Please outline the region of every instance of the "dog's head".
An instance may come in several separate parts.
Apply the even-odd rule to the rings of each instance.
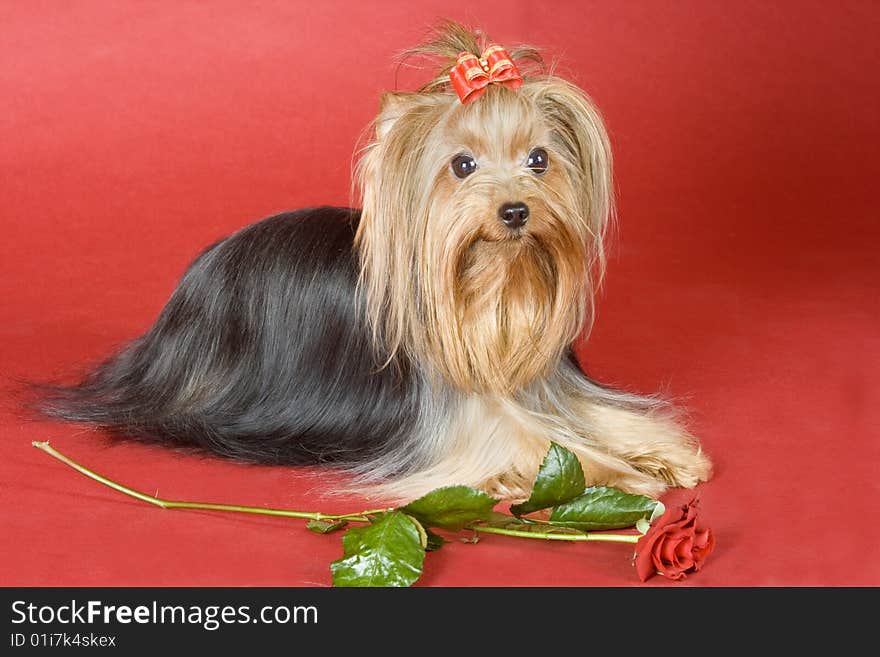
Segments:
[[[358,174],[363,210],[356,239],[367,311],[380,352],[389,359],[402,350],[462,390],[508,394],[549,373],[591,317],[594,285],[604,265],[603,238],[612,210],[611,153],[600,115],[583,92],[555,75],[525,74],[519,89],[490,84],[477,100],[464,104],[449,84],[449,73],[462,51],[480,56],[486,46],[485,36],[448,23],[433,41],[415,50],[441,59],[440,75],[418,92],[385,94],[375,125],[375,134],[359,161]],[[524,72],[526,60],[537,60],[533,49],[510,49],[510,57]]]

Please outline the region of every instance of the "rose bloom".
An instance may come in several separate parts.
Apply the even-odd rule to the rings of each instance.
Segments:
[[[669,579],[678,580],[684,578],[688,572],[699,571],[705,558],[713,551],[715,543],[711,530],[697,525],[697,503],[695,499],[683,505],[672,506],[658,519],[653,523],[649,531],[641,537],[636,545],[635,567],[641,581],[645,581],[658,572]]]

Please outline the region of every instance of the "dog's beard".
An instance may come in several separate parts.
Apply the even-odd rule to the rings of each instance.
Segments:
[[[434,313],[425,328],[426,342],[434,362],[444,376],[459,388],[469,391],[511,394],[535,379],[549,374],[584,323],[589,280],[585,271],[586,253],[576,235],[557,227],[551,235],[532,230],[518,235],[476,234],[460,242],[460,248],[446,251],[453,264],[445,267],[447,279],[433,290]]]

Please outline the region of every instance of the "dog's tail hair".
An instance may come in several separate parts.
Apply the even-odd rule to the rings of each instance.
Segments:
[[[216,263],[212,255],[215,245],[203,253],[190,267],[154,325],[141,337],[131,342],[72,385],[38,383],[29,385],[33,394],[29,406],[37,413],[55,419],[95,425],[109,431],[111,435],[170,446],[202,448],[222,455],[249,461],[283,460],[277,445],[267,453],[263,441],[244,442],[235,437],[242,434],[241,426],[234,433],[227,430],[241,420],[224,419],[210,409],[219,392],[209,379],[221,369],[239,380],[232,370],[246,365],[233,363],[230,355],[247,347],[233,344],[236,339],[232,327],[223,328],[224,321],[231,317],[217,291],[205,287],[208,272]],[[225,367],[220,366],[224,358],[228,361]],[[206,390],[207,385],[214,389],[212,394]]]
[[[401,379],[403,370],[377,372],[367,329],[355,295],[357,272],[351,245],[358,214],[343,208],[316,208],[280,215],[261,221],[210,247],[191,264],[152,328],[73,385],[35,385],[32,408],[47,417],[96,425],[117,436],[170,446],[197,448],[242,461],[286,465],[330,463],[340,466],[374,460],[408,435],[407,418],[417,415],[418,392]]]

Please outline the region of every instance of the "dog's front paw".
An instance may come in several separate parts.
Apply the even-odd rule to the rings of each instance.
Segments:
[[[686,444],[674,449],[666,450],[662,453],[642,456],[634,458],[631,462],[634,467],[673,487],[692,488],[701,482],[708,481],[712,474],[712,466],[711,461],[701,449],[690,444]]]

